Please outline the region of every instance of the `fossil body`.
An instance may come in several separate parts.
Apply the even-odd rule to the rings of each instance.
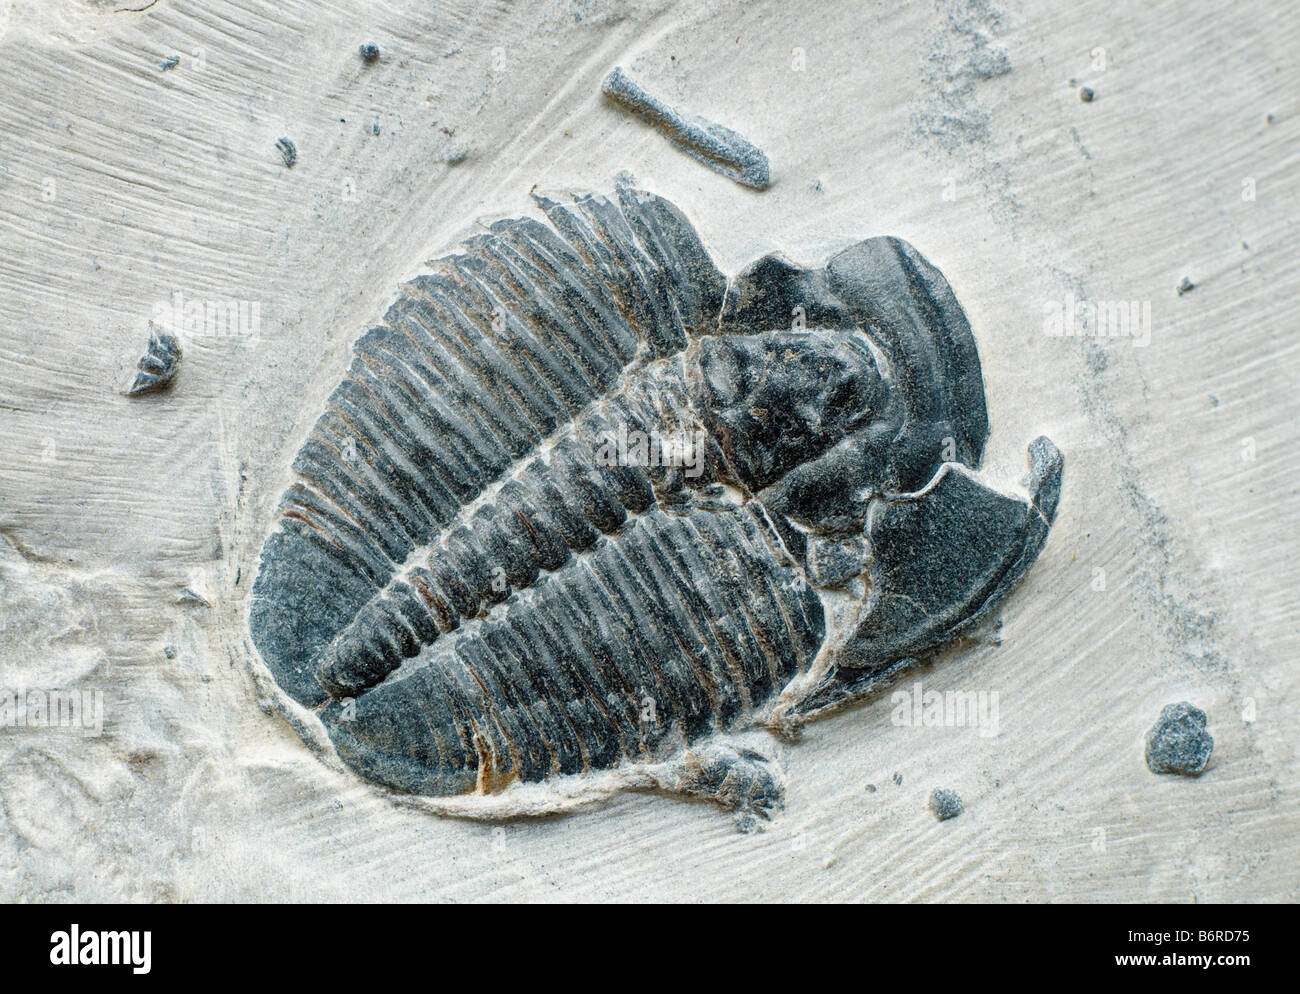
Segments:
[[[753,753],[715,747],[730,731],[758,723],[781,729],[867,692],[980,617],[1031,564],[1047,535],[1059,491],[1061,456],[1046,438],[1030,445],[1030,501],[999,495],[973,479],[988,432],[979,362],[968,324],[944,278],[904,241],[870,238],[809,271],[768,256],[729,281],[716,269],[688,221],[664,199],[625,187],[614,196],[540,202],[550,222],[504,220],[405,286],[381,323],[358,340],[350,368],[300,452],[254,587],[250,623],[256,646],[282,688],[319,713],[340,756],[363,777],[405,792],[441,795],[497,792],[510,784],[641,763],[677,763],[676,788],[762,809],[778,790]]]

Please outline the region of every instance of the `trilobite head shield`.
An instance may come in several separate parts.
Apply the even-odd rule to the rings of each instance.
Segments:
[[[902,240],[870,238],[811,271],[768,256],[728,281],[718,272],[687,219],[664,199],[624,187],[614,196],[540,201],[552,226],[525,219],[500,222],[403,288],[381,324],[357,341],[351,366],[294,462],[295,476],[263,553],[249,618],[255,644],[283,689],[318,712],[343,759],[365,777],[401,790],[438,794],[496,791],[509,784],[669,757],[704,739],[781,712],[792,721],[861,694],[979,618],[1037,557],[1055,509],[1062,460],[1046,438],[1030,445],[1031,499],[1001,496],[973,478],[988,432],[980,367],[969,325],[942,275]],[[659,438],[691,427],[704,433],[705,471],[685,474],[670,458],[608,457],[610,438]],[[845,631],[822,603],[833,591],[860,604]]]

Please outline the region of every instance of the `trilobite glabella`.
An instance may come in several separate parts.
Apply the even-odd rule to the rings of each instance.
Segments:
[[[300,451],[255,583],[249,622],[257,648],[282,688],[319,714],[341,758],[362,777],[404,792],[439,795],[498,792],[512,783],[642,764],[677,769],[676,788],[742,806],[771,804],[777,788],[754,753],[724,747],[726,733],[756,724],[781,729],[870,691],[983,616],[1036,559],[1055,513],[1063,461],[1046,437],[1029,445],[1030,499],[1000,495],[974,479],[988,431],[980,363],[969,325],[944,276],[899,238],[868,238],[811,271],[769,255],[729,280],[717,270],[688,220],[664,198],[622,186],[615,195],[538,200],[549,221],[503,219],[403,287],[381,324],[359,338],[347,373]]]

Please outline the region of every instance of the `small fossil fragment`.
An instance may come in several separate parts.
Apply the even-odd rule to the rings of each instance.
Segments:
[[[181,345],[174,334],[151,325],[150,337],[146,354],[139,360],[137,374],[126,395],[134,396],[161,389],[169,384],[177,372],[182,355]]]
[[[1082,102],[1090,102],[1094,101],[1095,93],[1090,87],[1084,86],[1079,88],[1079,96]]]
[[[755,827],[757,818],[767,819],[773,810],[782,804],[782,787],[766,757],[754,751],[736,748],[724,743],[710,742],[703,748],[687,751],[674,767],[675,779],[662,786],[683,797],[697,797],[713,801],[738,812],[740,816],[738,823],[743,832]]]
[[[164,72],[174,68],[180,64],[181,59],[179,55],[173,55],[159,64],[160,70]]]
[[[769,759],[732,741],[755,724],[781,733],[872,692],[982,620],[1032,564],[1046,539],[1058,502],[1063,458],[1046,437],[1031,442],[1028,499],[990,490],[975,475],[988,433],[982,375],[971,329],[947,281],[916,249],[895,237],[868,238],[808,270],[772,254],[725,278],[682,213],[661,197],[621,184],[613,197],[537,198],[551,225],[530,219],[499,220],[403,287],[382,320],[354,344],[352,362],[299,451],[252,589],[249,622],[254,644],[281,688],[318,714],[340,758],[362,777],[404,793],[476,799],[571,777],[606,774],[622,785],[711,798],[751,820],[780,805],[780,781]]]
[[[938,820],[943,821],[956,817],[963,812],[963,804],[958,794],[952,790],[941,788],[935,788],[930,795],[928,806]]]
[[[1184,276],[1177,288],[1177,292],[1179,296],[1185,295],[1195,289],[1196,284],[1191,281],[1189,277]]]
[[[380,55],[380,50],[377,44],[373,42],[368,42],[363,44],[359,48],[359,53],[362,59],[367,62],[372,62],[378,59]]]
[[[1204,711],[1185,701],[1165,706],[1157,722],[1147,733],[1145,755],[1146,763],[1152,772],[1199,776],[1208,765],[1215,743],[1206,729],[1207,717]]]
[[[677,110],[649,94],[629,79],[621,67],[615,67],[603,81],[602,92],[616,103],[640,117],[662,132],[672,144],[709,167],[743,185],[762,190],[769,185],[769,163],[764,153],[738,133],[713,122],[698,118],[686,118]]]
[[[297,159],[297,154],[296,147],[292,140],[286,137],[281,137],[276,141],[275,146],[280,153],[286,167],[293,167]]]

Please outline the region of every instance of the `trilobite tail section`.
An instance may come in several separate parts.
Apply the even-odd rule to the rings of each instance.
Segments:
[[[870,575],[872,584],[862,623],[844,648],[833,679],[799,709],[808,712],[866,692],[910,661],[941,645],[982,618],[1009,591],[1035,561],[1047,537],[1059,498],[1064,459],[1050,440],[1042,436],[1029,446],[1031,486],[1029,502],[997,493],[957,466],[947,464],[924,491],[903,496],[877,507],[867,523],[873,558]]]
[[[978,467],[989,430],[980,362],[969,324],[944,275],[906,241],[892,237],[870,238],[834,256],[825,267],[827,285],[884,353],[893,379],[908,406],[903,435],[915,435],[909,448],[915,458],[898,460],[899,490],[919,490],[936,470],[933,454],[946,448],[943,440],[950,437],[954,443],[946,458],[973,468]]]
[[[655,778],[655,788],[683,798],[709,801],[734,812],[738,827],[743,831],[752,830],[760,819],[765,820],[784,804],[784,784],[779,766],[766,756],[724,740],[714,740],[689,750],[677,759],[666,764],[664,772]]]
[[[661,760],[684,746],[740,726],[812,663],[824,639],[825,621],[817,594],[772,552],[763,522],[749,508],[728,507],[674,515],[652,508],[475,624],[426,646],[403,670],[347,702],[331,702],[320,715],[342,759],[365,778],[400,791],[428,795],[496,792],[513,783],[614,768],[624,760]]]

